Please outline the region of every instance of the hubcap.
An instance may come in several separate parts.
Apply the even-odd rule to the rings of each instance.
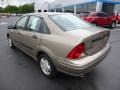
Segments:
[[[49,63],[47,59],[45,58],[41,58],[40,63],[41,68],[44,74],[49,75],[50,75],[51,71],[51,68]]]
[[[10,38],[9,37],[8,42],[10,47],[12,47],[12,42]]]
[[[116,23],[118,24],[119,22],[117,19]]]
[[[112,25],[113,29],[115,27],[115,23],[113,23]]]
[[[93,23],[94,26],[97,26],[96,23]]]

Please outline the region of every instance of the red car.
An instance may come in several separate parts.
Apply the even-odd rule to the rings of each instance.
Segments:
[[[120,15],[118,15],[118,24],[120,24]]]
[[[82,12],[79,14],[77,14],[77,16],[83,19],[85,19],[89,14],[89,12]]]
[[[110,16],[109,17],[106,13],[102,12],[91,12],[88,16],[84,18],[85,20],[97,26],[101,26],[106,27],[115,28],[116,26],[116,20]]]
[[[112,19],[116,21],[116,24],[120,23],[120,18],[118,14],[119,13],[114,13],[111,15]]]
[[[116,20],[117,25],[118,24],[120,24],[120,14],[118,13],[115,14],[114,12],[114,16]]]

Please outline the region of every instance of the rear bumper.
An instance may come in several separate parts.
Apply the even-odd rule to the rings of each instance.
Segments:
[[[61,60],[60,61],[57,67],[57,70],[71,75],[78,76],[82,75],[89,72],[90,71],[99,63],[103,60],[103,59],[108,53],[110,49],[110,45],[108,43],[105,48],[97,53],[91,56],[88,56],[79,60],[74,61],[68,60],[63,60],[65,61]]]

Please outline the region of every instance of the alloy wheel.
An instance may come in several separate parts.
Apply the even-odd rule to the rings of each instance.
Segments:
[[[47,59],[45,58],[41,58],[40,63],[41,68],[44,74],[46,75],[50,75],[51,73],[51,67]]]

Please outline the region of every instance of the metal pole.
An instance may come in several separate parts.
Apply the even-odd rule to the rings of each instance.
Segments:
[[[2,2],[3,14],[4,12],[3,1],[4,0],[1,0]]]
[[[9,0],[7,0],[7,3],[9,7]],[[9,17],[9,14],[7,12],[7,17]]]

